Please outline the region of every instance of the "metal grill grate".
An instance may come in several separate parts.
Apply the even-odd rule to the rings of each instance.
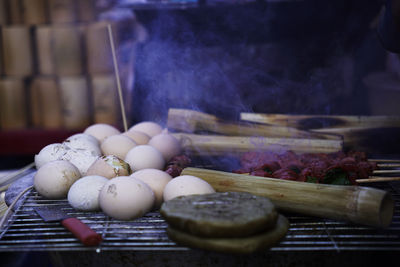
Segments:
[[[33,188],[26,196],[24,201],[9,219],[4,231],[0,235],[0,251],[83,251],[94,250],[98,252],[103,251],[121,251],[125,250],[136,251],[156,251],[164,250],[168,251],[189,250],[188,248],[180,246],[171,241],[166,234],[167,224],[158,212],[152,212],[139,219],[129,222],[113,220],[102,213],[80,212],[73,209],[66,200],[51,200],[43,199]],[[278,245],[272,248],[271,251],[301,251],[310,250],[321,251],[370,250],[381,251],[400,250],[400,184],[395,182],[383,184],[377,187],[388,191],[392,194],[396,202],[393,223],[389,229],[381,229],[316,218],[285,214],[290,222],[290,228],[284,240]],[[85,247],[58,223],[46,223],[34,212],[33,207],[44,205],[56,205],[65,210],[70,215],[78,218],[102,235],[104,240],[99,247]]]

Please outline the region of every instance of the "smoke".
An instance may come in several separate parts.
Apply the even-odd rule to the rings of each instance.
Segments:
[[[135,79],[132,107],[134,121],[151,120],[165,124],[169,108],[186,108],[213,114],[223,118],[237,119],[242,112],[306,114],[350,114],[358,112],[349,103],[357,100],[352,97],[355,77],[357,73],[354,52],[366,33],[367,23],[374,11],[363,7],[361,15],[353,16],[358,6],[347,6],[345,10],[340,3],[330,3],[328,7],[317,1],[296,1],[283,4],[278,2],[249,8],[198,9],[181,11],[156,10],[136,13],[137,20],[146,28],[148,39],[139,46],[136,54]],[[365,101],[359,105],[366,105]]]

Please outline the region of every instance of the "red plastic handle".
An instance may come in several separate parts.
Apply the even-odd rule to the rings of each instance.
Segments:
[[[86,246],[95,246],[101,243],[102,239],[101,235],[100,235],[94,231],[88,226],[79,220],[75,218],[69,218],[62,220],[61,224],[72,233]]]

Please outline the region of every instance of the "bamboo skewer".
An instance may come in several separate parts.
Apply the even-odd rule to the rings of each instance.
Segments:
[[[10,205],[6,211],[1,219],[0,224],[0,231],[1,231],[6,220],[7,218],[8,220],[9,215],[19,199],[28,191],[34,187],[33,185],[26,188],[21,192],[19,194]]]
[[[400,163],[378,163],[377,166],[379,168],[400,168]]]
[[[368,159],[368,161],[370,161],[380,163],[400,163],[400,159]]]
[[[29,164],[20,169],[5,176],[1,177],[0,178],[0,186],[3,186],[12,182],[20,175],[27,171],[35,166],[35,163],[33,162]]]
[[[275,114],[246,113],[241,113],[240,118],[241,120],[285,126],[300,128],[307,128],[307,126],[313,128],[321,128],[326,126],[339,128],[344,127],[391,127],[400,126],[400,116],[359,116],[337,115],[297,115]]]
[[[230,154],[239,154],[251,151],[272,151],[279,152],[291,150],[297,153],[328,153],[337,152],[342,150],[342,141],[336,140],[311,139],[289,138],[273,138],[259,137],[237,136],[204,135],[176,133],[173,135],[181,142],[184,152],[192,155],[203,156],[213,155],[214,156]]]
[[[386,191],[369,187],[316,184],[283,180],[271,178],[260,177],[210,170],[195,168],[185,168],[181,175],[192,175],[200,178],[208,182],[218,192],[236,191],[247,192],[257,195],[268,197],[276,206],[279,210],[338,220],[350,221],[356,223],[378,227],[387,227],[391,224],[394,210],[394,202],[392,196]]]
[[[362,179],[356,179],[356,182],[359,183],[363,183],[380,182],[399,181],[400,181],[400,177],[390,177],[372,176],[368,177],[370,178]]]
[[[356,179],[356,182],[359,183],[364,183],[379,182],[396,181],[400,180],[400,177],[392,177],[374,176],[369,176],[368,178],[358,179]],[[250,173],[242,173],[242,175],[247,175],[254,176],[256,175],[250,175]],[[258,177],[265,177],[263,176],[255,176]],[[268,178],[272,178],[274,177],[266,177]],[[280,178],[273,178],[275,179],[279,179]]]
[[[393,174],[400,173],[400,170],[375,170],[374,169],[373,174]]]

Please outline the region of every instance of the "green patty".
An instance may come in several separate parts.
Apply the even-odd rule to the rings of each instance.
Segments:
[[[275,226],[278,215],[274,205],[268,198],[257,196],[243,192],[227,192],[223,193],[216,193],[201,195],[191,195],[178,197],[164,203],[161,207],[160,212],[165,219],[172,228],[183,231],[189,234],[205,237],[240,237],[252,235],[272,228]]]
[[[228,253],[234,253],[247,254],[267,249],[278,244],[285,236],[289,227],[289,222],[283,215],[279,215],[276,225],[271,229],[251,236],[245,237],[223,238],[200,237],[186,233],[171,227],[167,228],[168,237],[179,244],[193,248],[197,248],[207,250]]]

